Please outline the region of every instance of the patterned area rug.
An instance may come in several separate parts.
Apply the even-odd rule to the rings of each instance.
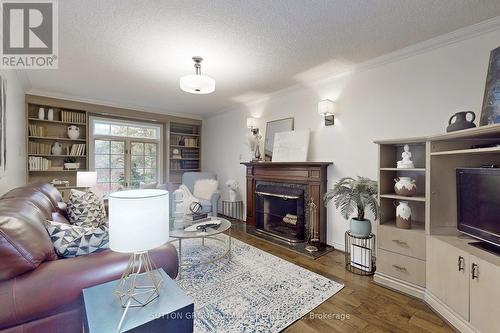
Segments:
[[[296,321],[343,288],[343,285],[237,240],[233,238],[232,255],[231,260],[227,257],[213,263],[196,265],[183,268],[182,279],[177,282],[195,302],[195,333],[206,332],[279,332]],[[224,244],[208,239],[203,247],[199,238],[192,240],[183,240],[182,247],[184,263],[194,263],[216,257],[224,252]],[[223,239],[227,240],[227,236],[222,234]]]

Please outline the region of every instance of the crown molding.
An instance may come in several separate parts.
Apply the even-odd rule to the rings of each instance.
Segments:
[[[500,29],[500,16],[498,16],[442,35],[420,42],[366,61],[355,65],[347,71],[341,72],[334,75],[322,77],[308,82],[300,82],[290,86],[270,92],[266,98],[272,95],[279,95],[300,89],[305,86],[317,86],[330,81],[342,78],[349,74],[359,73],[379,67],[425,53],[491,32]],[[235,105],[204,115],[205,119],[228,112],[235,109]],[[257,99],[244,104],[249,105],[260,102],[263,99]]]
[[[113,103],[97,99],[83,98],[71,95],[66,94],[62,94],[44,91],[33,89],[29,89],[24,92],[27,94],[52,98],[67,100],[84,103],[99,105],[110,107],[126,109],[137,111],[156,113],[159,114],[199,120],[203,119],[200,115],[190,114],[186,113],[186,114],[172,112],[167,110],[150,108],[146,108],[141,106],[136,105],[127,103]]]

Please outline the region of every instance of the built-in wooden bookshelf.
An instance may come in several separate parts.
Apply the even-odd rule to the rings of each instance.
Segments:
[[[74,109],[61,108],[57,103],[51,104],[38,104],[27,101],[26,107],[27,119],[26,123],[27,179],[28,183],[40,181],[50,182],[55,179],[69,181],[70,187],[61,187],[60,190],[76,188],[76,172],[88,169],[87,149],[88,149],[87,111]],[[80,133],[78,138],[69,138],[67,128],[72,125],[76,126]],[[79,169],[65,169],[64,162],[79,163]],[[53,154],[53,148],[56,143],[61,144],[61,151]],[[39,117],[40,108],[43,108],[43,119]],[[49,113],[53,115],[49,120]]]
[[[195,124],[188,124],[176,122],[171,122],[169,125],[169,179],[172,189],[177,188],[181,183],[183,173],[189,171],[201,171],[201,125]]]

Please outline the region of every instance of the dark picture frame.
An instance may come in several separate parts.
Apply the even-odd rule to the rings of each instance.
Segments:
[[[491,51],[490,56],[487,76],[486,81],[480,120],[480,126],[500,123],[500,47],[499,47]]]

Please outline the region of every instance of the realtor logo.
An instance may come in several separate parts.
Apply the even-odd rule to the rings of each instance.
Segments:
[[[1,68],[10,69],[56,69],[58,66],[58,59],[57,54],[58,50],[57,19],[57,2],[53,0],[17,1],[10,1],[4,0],[2,3],[2,14],[1,35],[2,39],[1,48]]]

